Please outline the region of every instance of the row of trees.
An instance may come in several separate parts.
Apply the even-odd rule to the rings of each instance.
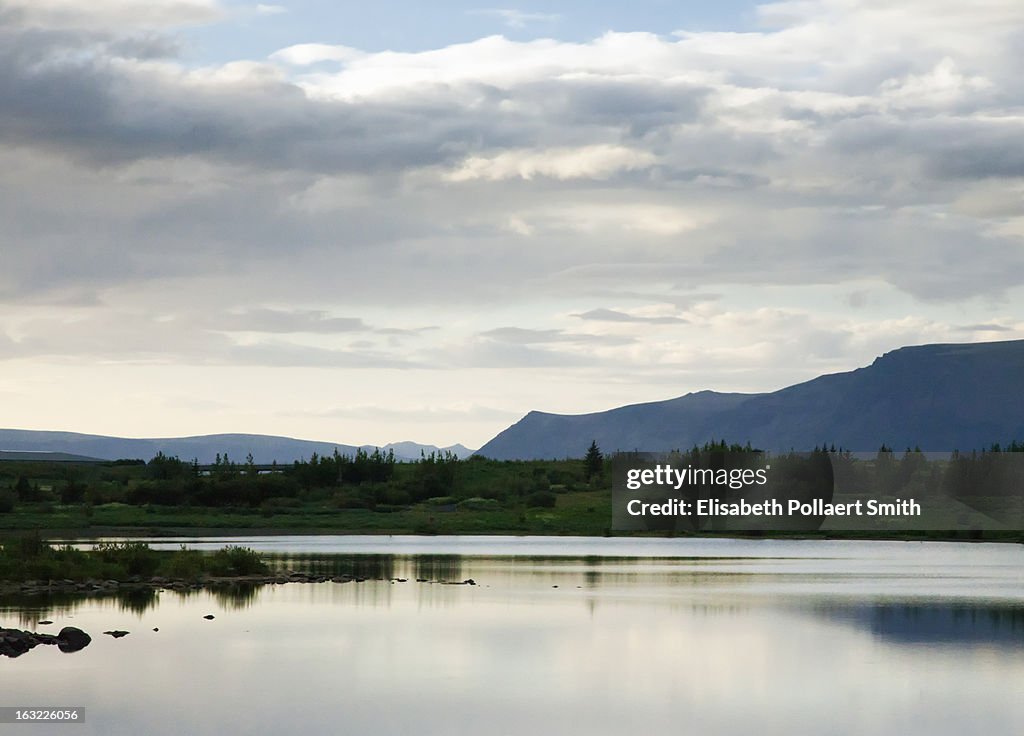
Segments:
[[[416,462],[397,462],[393,451],[359,449],[353,454],[316,455],[290,464],[257,465],[251,455],[242,463],[221,454],[208,466],[160,453],[147,462],[135,461],[97,466],[51,466],[32,469],[34,479],[22,476],[13,481],[9,491],[0,490],[0,507],[23,503],[101,504],[120,502],[135,505],[226,507],[261,507],[273,510],[312,504],[341,508],[396,509],[427,500],[450,503],[473,498],[512,504],[554,505],[557,491],[577,489],[599,481],[601,457],[587,465],[579,460],[543,462],[500,462],[477,456],[461,461],[452,452],[423,453]]]

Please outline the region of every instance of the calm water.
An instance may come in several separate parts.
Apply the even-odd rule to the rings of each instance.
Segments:
[[[1014,545],[870,542],[382,537],[262,537],[186,541],[211,550],[235,542],[274,554],[279,567],[407,578],[409,582],[294,584],[183,594],[168,591],[98,599],[0,599],[0,625],[55,633],[64,625],[76,625],[94,636],[90,647],[70,655],[42,645],[17,659],[0,658],[0,705],[86,706],[86,724],[1,727],[13,732],[71,734],[600,734],[963,734],[1024,735],[1024,548]],[[132,632],[118,641],[100,633],[111,628]],[[447,585],[472,577],[478,585]]]

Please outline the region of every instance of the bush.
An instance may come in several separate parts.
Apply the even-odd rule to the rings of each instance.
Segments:
[[[526,504],[531,507],[554,508],[557,502],[557,497],[552,491],[537,491],[528,495],[526,499]]]
[[[366,509],[371,505],[369,501],[351,492],[342,490],[335,493],[330,502],[334,508],[351,510],[356,509]]]
[[[497,511],[501,509],[501,504],[496,500],[491,498],[473,497],[464,500],[458,504],[458,508],[463,510],[480,511]]]
[[[457,503],[457,499],[452,496],[436,496],[425,499],[425,503],[434,506],[442,506],[453,505]]]
[[[34,532],[20,537],[12,545],[5,544],[5,552],[10,549],[11,556],[24,560],[35,558],[39,557],[50,551],[50,546],[40,536],[38,532]]]
[[[127,574],[133,576],[152,576],[160,566],[160,558],[158,553],[150,549],[147,544],[140,542],[125,542],[123,543],[101,543],[96,545],[95,552],[102,561],[122,567]]]
[[[273,511],[280,511],[299,508],[303,505],[299,499],[291,497],[272,497],[265,500],[261,503],[261,509]]]
[[[208,570],[211,574],[220,576],[265,574],[269,572],[269,568],[258,553],[249,548],[236,546],[229,546],[214,553],[209,559]]]
[[[180,578],[193,579],[200,577],[205,569],[205,559],[203,553],[197,550],[189,550],[183,544],[179,550],[173,553],[164,568],[167,575]]]
[[[6,489],[0,490],[0,513],[9,513],[14,510],[16,498],[15,493]]]

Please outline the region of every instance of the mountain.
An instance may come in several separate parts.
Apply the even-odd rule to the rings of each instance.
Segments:
[[[405,441],[407,442],[390,443],[381,449],[384,451],[393,450],[397,458],[408,459],[419,459],[421,451],[428,456],[432,452],[446,453],[450,452],[460,459],[470,458],[474,451],[460,444],[451,445],[446,447],[438,447],[431,445],[423,445],[418,443]],[[374,448],[370,447],[369,452]]]
[[[36,462],[55,463],[65,462],[70,463],[96,463],[105,462],[102,459],[66,453],[39,451],[0,451],[0,461]]]
[[[987,343],[908,346],[882,355],[868,367],[824,376],[768,394],[724,394],[705,390],[669,400],[628,406],[591,414],[564,416],[533,411],[485,444],[477,453],[495,459],[581,457],[592,440],[605,452],[624,450],[658,451],[690,447],[717,438],[770,450],[808,450],[823,443],[856,451],[875,451],[882,443],[897,449],[918,446],[925,451],[969,450],[1024,437],[1024,340]]]
[[[149,460],[160,452],[186,460],[198,459],[201,464],[211,464],[217,454],[226,455],[235,462],[244,462],[250,452],[257,464],[288,463],[309,457],[314,453],[331,455],[336,448],[341,454],[355,455],[356,446],[275,436],[244,434],[222,434],[175,438],[156,438],[142,439],[113,437],[64,432],[0,429],[0,452],[65,453],[107,460],[135,458]],[[473,453],[461,445],[455,445],[445,448],[408,442],[400,442],[380,448],[384,451],[393,449],[398,460],[414,460],[419,458],[422,451],[426,453],[450,451],[460,457],[467,457]],[[371,453],[375,447],[368,445],[361,447]]]

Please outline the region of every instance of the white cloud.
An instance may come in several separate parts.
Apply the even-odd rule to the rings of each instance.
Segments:
[[[285,7],[280,5],[266,4],[256,4],[256,10],[257,14],[267,16],[278,15],[287,13],[288,9]]]
[[[307,66],[322,62],[347,62],[365,56],[359,50],[344,46],[315,43],[307,43],[290,46],[272,53],[269,59],[293,66]]]
[[[495,16],[503,21],[506,26],[515,29],[523,29],[529,25],[537,23],[550,24],[559,20],[560,16],[555,14],[528,12],[512,9],[480,9],[480,10],[469,11],[474,14]]]
[[[262,62],[242,59],[195,69],[169,54],[177,25],[216,22],[225,12],[214,2],[20,2],[0,36],[0,232],[1,367],[28,382],[35,366],[60,363],[53,375],[138,364],[236,369],[258,390],[254,370],[272,366],[323,392],[371,385],[381,407],[466,405],[489,406],[500,383],[503,406],[573,411],[600,408],[704,388],[760,390],[868,362],[876,353],[905,343],[1024,336],[1013,316],[1024,309],[1024,154],[1019,143],[1024,95],[1014,30],[1024,26],[1021,3],[803,1],[763,8],[759,30],[741,33],[608,33],[589,41],[481,39],[415,52],[377,52],[317,43],[292,44]],[[19,412],[47,404],[45,389],[36,387]]]
[[[647,151],[612,145],[593,145],[573,149],[567,148],[540,150],[511,150],[489,157],[474,156],[466,159],[446,177],[451,181],[460,182],[479,180],[494,181],[517,178],[528,180],[538,176],[562,180],[586,178],[593,179],[605,179],[618,172],[648,168],[655,160],[654,155]]]

